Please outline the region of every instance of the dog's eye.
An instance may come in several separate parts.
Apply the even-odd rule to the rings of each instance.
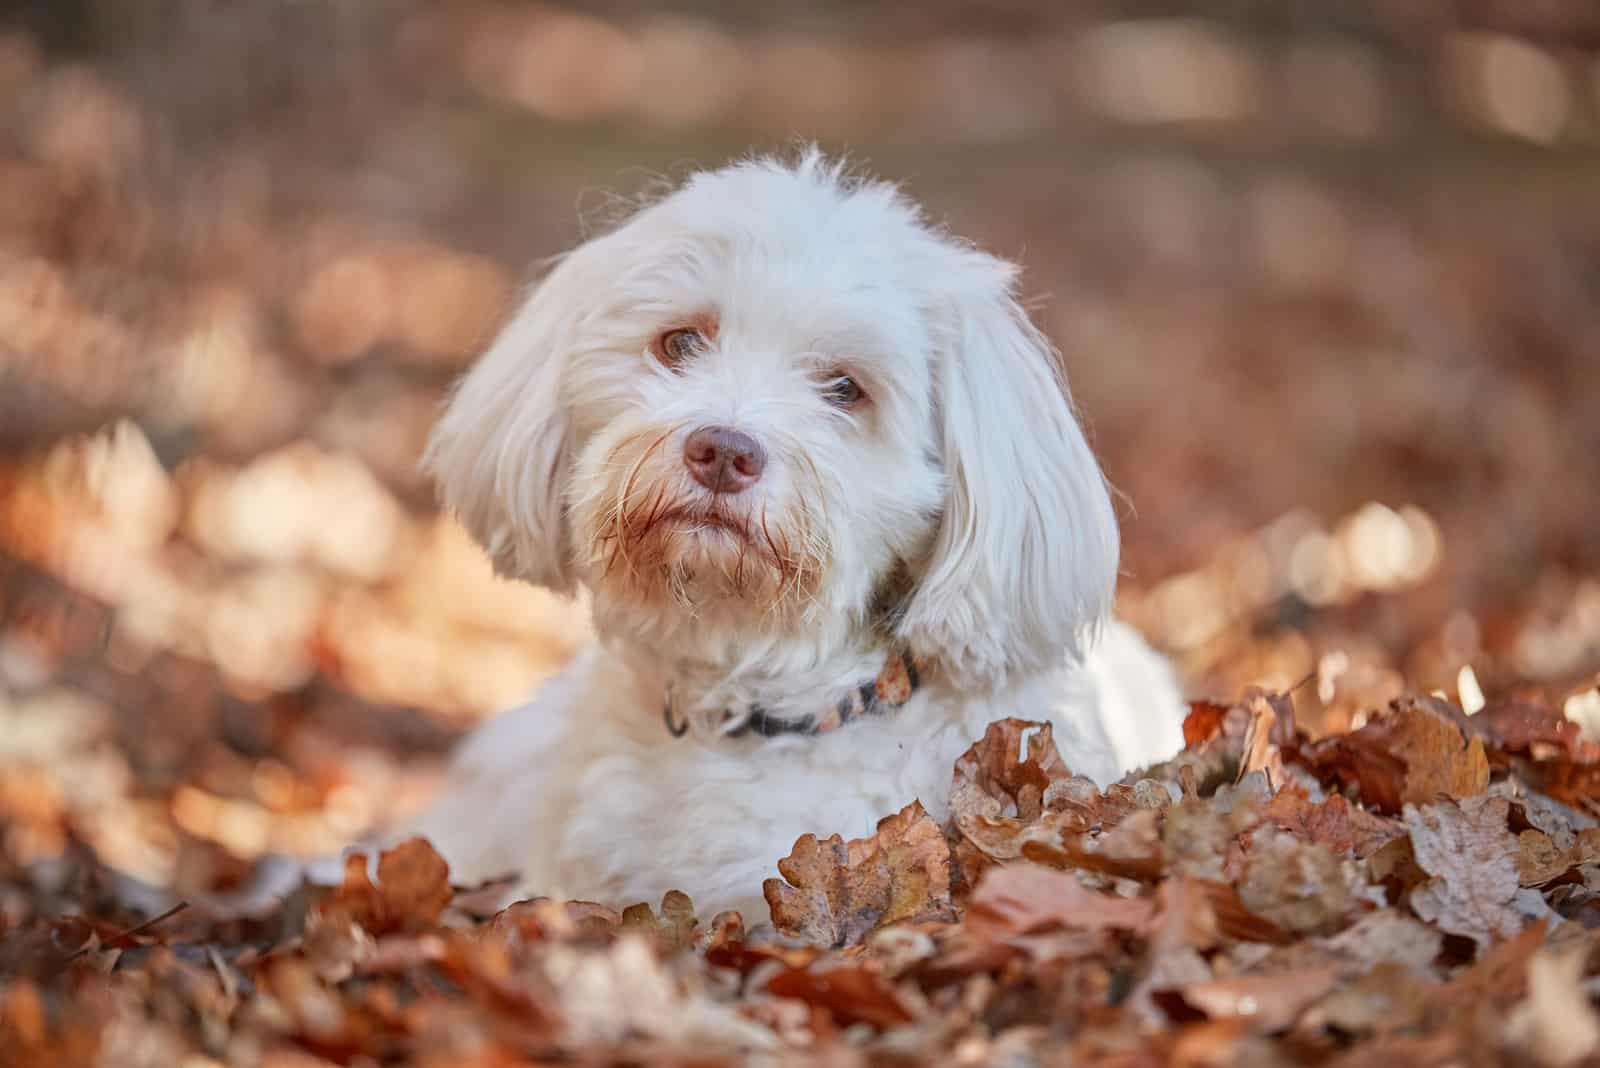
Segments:
[[[823,398],[838,408],[852,408],[865,398],[865,393],[857,382],[849,376],[840,375],[829,380],[823,388]]]
[[[678,328],[666,332],[659,336],[652,346],[652,350],[657,359],[669,368],[676,368],[702,352],[706,345],[706,337],[700,330],[693,328]]]

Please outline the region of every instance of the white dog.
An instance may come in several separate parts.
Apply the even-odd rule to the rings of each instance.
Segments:
[[[488,550],[501,574],[563,591],[588,590],[599,639],[527,704],[484,726],[460,751],[444,796],[418,823],[465,881],[516,872],[523,891],[625,904],[683,888],[707,914],[728,906],[763,921],[762,882],[802,833],[860,835],[914,798],[942,820],[955,758],[998,717],[1050,718],[1067,765],[1102,782],[1180,747],[1180,698],[1168,666],[1127,627],[1107,620],[1118,564],[1118,534],[1107,487],[1076,420],[1051,349],[1014,299],[1015,268],[938,232],[892,186],[848,177],[813,152],[792,163],[763,159],[704,174],[568,255],[537,288],[451,398],[426,455],[444,500]]]

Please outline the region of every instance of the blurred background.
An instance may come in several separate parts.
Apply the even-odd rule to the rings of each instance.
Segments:
[[[661,179],[810,138],[903,185],[955,230],[1025,264],[1030,307],[1063,351],[1098,452],[1124,497],[1124,611],[1186,668],[1193,694],[1233,698],[1247,685],[1291,687],[1310,726],[1345,727],[1405,689],[1439,691],[1467,706],[1533,693],[1600,723],[1600,12],[1592,0],[1201,0],[591,4],[143,0],[10,0],[0,17],[0,912],[65,881],[73,857],[187,894],[243,884],[265,854],[327,851],[417,802],[450,742],[478,718],[525,695],[587,636],[582,615],[538,591],[496,582],[460,529],[436,516],[414,466],[443,390],[489,336],[539,259],[571,246]]]

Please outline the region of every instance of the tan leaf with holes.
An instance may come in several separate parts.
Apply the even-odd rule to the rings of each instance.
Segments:
[[[872,837],[845,842],[838,834],[821,840],[809,834],[799,839],[790,855],[777,863],[783,879],[767,879],[763,887],[774,925],[783,933],[834,947],[854,944],[878,926],[906,919],[950,914],[951,853],[942,832],[917,801],[899,812],[881,821]]]

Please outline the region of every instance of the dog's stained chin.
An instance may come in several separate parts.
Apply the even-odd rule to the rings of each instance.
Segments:
[[[634,434],[612,453],[613,468],[622,472],[604,510],[586,517],[592,529],[594,549],[586,579],[595,593],[658,608],[673,607],[699,617],[708,614],[730,618],[792,619],[797,609],[816,600],[826,574],[829,556],[827,540],[803,499],[776,506],[757,497],[707,495],[694,486],[666,458],[662,445],[671,432],[652,435]]]

